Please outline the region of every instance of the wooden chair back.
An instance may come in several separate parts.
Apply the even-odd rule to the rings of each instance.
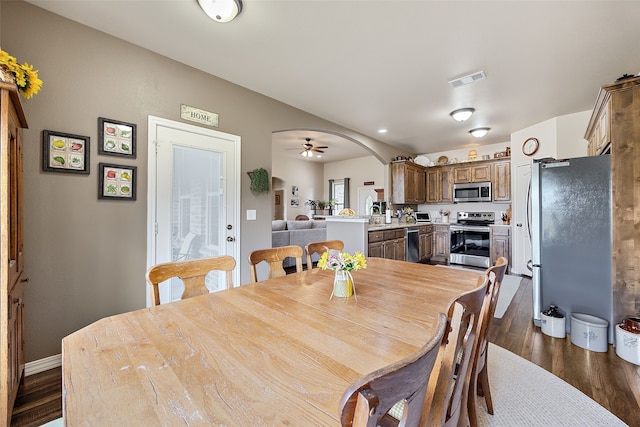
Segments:
[[[344,243],[340,240],[331,240],[329,241],[314,242],[308,243],[305,247],[306,257],[306,261],[307,269],[310,270],[313,268],[312,255],[317,252],[320,255],[329,250],[335,250],[342,251],[344,248]]]
[[[296,266],[296,272],[302,272],[302,261],[303,249],[299,246],[292,245],[286,246],[257,250],[253,251],[249,256],[249,265],[250,269],[251,283],[255,283],[258,282],[256,265],[263,261],[267,262],[269,265],[269,279],[279,277],[285,276],[286,273],[283,267],[283,262],[285,258],[290,257],[295,258]]]
[[[380,425],[387,425],[385,421],[394,424],[398,424],[398,420],[389,415],[390,409],[400,403],[402,409],[399,422],[401,426],[411,427],[418,426],[423,412],[424,399],[427,387],[448,322],[446,316],[441,313],[436,320],[436,333],[432,339],[416,353],[400,361],[367,375],[351,384],[341,398],[341,420],[342,426],[364,427],[374,427]]]
[[[477,396],[479,388],[481,388],[487,405],[487,409],[490,414],[493,414],[493,408],[488,379],[488,374],[486,368],[488,343],[487,334],[491,320],[494,316],[502,282],[508,266],[508,260],[503,257],[499,257],[494,265],[485,271],[485,275],[489,282],[487,288],[487,296],[489,302],[483,315],[478,336],[478,342],[474,364],[471,376],[468,405],[469,419],[471,427],[477,427]]]
[[[152,301],[154,305],[160,305],[159,284],[171,278],[176,277],[181,279],[184,285],[184,289],[181,299],[188,298],[209,293],[205,283],[205,279],[208,273],[212,271],[225,271],[226,275],[225,286],[227,289],[233,287],[233,281],[232,272],[235,267],[236,261],[232,256],[223,256],[172,262],[158,264],[149,268],[146,274],[146,281],[152,288]]]
[[[467,413],[467,398],[477,342],[482,313],[489,301],[487,297],[486,289],[489,281],[485,274],[478,277],[478,287],[458,297],[449,308],[449,315],[450,328],[443,338],[436,364],[438,368],[438,375],[431,375],[425,406],[428,410],[428,426],[456,426],[460,420],[466,423]]]

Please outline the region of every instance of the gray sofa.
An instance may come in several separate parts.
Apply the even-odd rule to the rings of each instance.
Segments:
[[[292,221],[294,220],[274,220],[272,223],[272,248],[291,245],[296,245],[304,248],[308,243],[326,240],[326,221],[322,220]],[[295,260],[288,258],[283,262],[285,267],[295,266]],[[311,255],[314,262],[318,260],[318,255]],[[306,253],[303,253],[303,265],[306,261]]]

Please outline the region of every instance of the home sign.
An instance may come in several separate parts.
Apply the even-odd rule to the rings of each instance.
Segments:
[[[207,125],[215,127],[218,127],[219,115],[216,113],[210,112],[192,107],[181,103],[181,113],[180,115],[182,119]]]

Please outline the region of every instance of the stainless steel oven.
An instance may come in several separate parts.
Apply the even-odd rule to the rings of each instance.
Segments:
[[[452,264],[458,264],[486,268],[490,266],[490,225],[495,222],[493,212],[458,212],[457,217],[459,223],[450,225],[450,255],[449,262]]]

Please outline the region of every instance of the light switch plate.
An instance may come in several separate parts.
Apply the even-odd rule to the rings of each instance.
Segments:
[[[249,220],[256,220],[256,210],[247,210],[246,213],[246,219]]]

